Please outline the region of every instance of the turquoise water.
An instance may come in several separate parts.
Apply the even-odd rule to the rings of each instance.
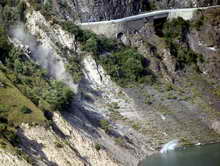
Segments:
[[[220,144],[210,144],[212,145],[196,146],[192,147],[173,151],[169,151],[168,153],[164,154],[159,154],[148,157],[137,166],[220,166]]]

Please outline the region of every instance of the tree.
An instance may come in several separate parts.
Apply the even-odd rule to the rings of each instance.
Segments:
[[[42,95],[45,100],[50,104],[52,104],[55,110],[63,111],[63,110],[68,108],[68,107],[71,103],[72,97],[73,99],[73,94],[72,90],[63,83],[58,81],[52,81],[51,83],[51,87],[48,89],[44,91]]]
[[[7,34],[3,26],[4,25],[0,25],[0,50],[1,54],[0,59],[4,64],[6,58],[8,55],[10,48],[10,47],[7,36],[6,34]]]

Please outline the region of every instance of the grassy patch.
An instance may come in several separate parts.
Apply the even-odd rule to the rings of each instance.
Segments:
[[[164,115],[171,115],[175,113],[166,106],[164,105],[160,105],[156,107],[157,110]]]
[[[213,92],[219,99],[220,97],[220,86],[219,86],[213,90]]]
[[[141,124],[137,122],[133,122],[132,127],[134,129],[138,131],[141,129]]]
[[[122,137],[117,137],[119,138],[115,138],[115,142],[116,144],[126,148],[127,147],[126,142],[126,140]]]
[[[110,115],[111,120],[115,121],[120,120],[126,120],[126,118],[120,114],[120,112],[116,110],[111,110]]]
[[[177,99],[177,95],[176,97],[173,93],[168,93],[167,95],[167,99],[170,100],[176,100]]]
[[[14,86],[15,86],[26,96],[37,106],[43,110],[54,111],[58,110],[59,111],[67,110],[69,106],[73,96],[72,90],[63,83],[49,78],[46,71],[40,68],[40,66],[32,62],[25,56],[21,50],[13,47],[8,51],[5,58],[6,60],[1,67],[3,69],[7,76],[11,81]],[[28,108],[32,110],[29,106]]]
[[[9,123],[12,123],[18,125],[23,122],[24,123],[43,124],[41,123],[45,122],[45,118],[42,111],[38,108],[26,97],[6,78],[5,74],[0,71],[0,80],[7,86],[4,88],[0,88],[0,104],[3,105],[7,106],[8,111],[1,114],[0,112],[0,115],[2,115],[8,119]],[[28,108],[33,111],[32,112],[28,114],[24,114],[21,110],[24,108]]]
[[[103,120],[105,119],[99,121],[100,128],[101,127],[106,133],[110,132],[110,131],[112,127],[109,122],[108,120]]]
[[[111,102],[113,103],[110,103],[107,105],[111,108],[109,109],[119,109],[120,107],[118,103],[116,102]]]

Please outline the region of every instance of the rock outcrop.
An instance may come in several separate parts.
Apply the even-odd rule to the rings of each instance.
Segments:
[[[15,166],[30,166],[30,164],[25,160],[21,158],[19,158],[15,153],[14,155],[11,153],[7,151],[1,149],[0,152],[0,157],[1,165],[6,166],[6,165]]]
[[[80,166],[89,165],[95,165],[99,166],[106,165],[115,166],[120,164],[112,160],[109,157],[104,149],[97,150],[95,147],[95,142],[91,138],[91,137],[82,132],[77,128],[75,128],[64,119],[58,114],[54,114],[53,120],[54,124],[53,128],[48,128],[38,126],[34,127],[31,127],[27,125],[22,125],[18,133],[21,139],[21,148],[29,155],[33,158],[33,163],[40,165],[52,165],[54,164],[62,166],[76,165]]]

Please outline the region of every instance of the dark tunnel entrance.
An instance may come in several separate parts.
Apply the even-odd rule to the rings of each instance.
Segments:
[[[121,39],[124,34],[121,32],[117,34],[116,37],[118,40],[122,40]]]

